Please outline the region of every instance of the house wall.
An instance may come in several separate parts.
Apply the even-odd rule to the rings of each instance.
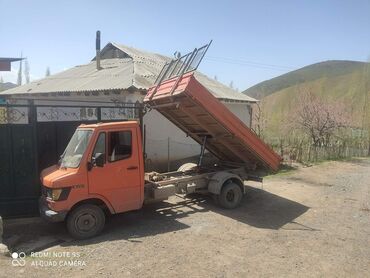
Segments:
[[[146,166],[148,170],[164,171],[172,168],[174,162],[198,154],[200,149],[199,144],[189,137],[186,137],[186,134],[178,128],[158,112],[153,110],[144,115],[144,122],[146,133],[146,149],[145,149],[147,156]]]
[[[251,126],[251,122],[252,116],[251,118],[252,112],[252,108],[250,104],[242,103],[231,103],[223,102],[226,107],[236,115],[239,119],[243,121],[243,123],[247,125],[249,127]]]
[[[174,170],[177,168],[178,164],[177,162],[183,159],[199,155],[200,151],[200,145],[191,138],[186,136],[184,132],[178,128],[158,112],[153,110],[144,115],[144,121],[146,132],[146,139],[147,169],[152,170],[165,171],[169,169]],[[250,110],[250,105],[245,103],[224,103],[232,112],[248,126],[250,126],[251,121]]]

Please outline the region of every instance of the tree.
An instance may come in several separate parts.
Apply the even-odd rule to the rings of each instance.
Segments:
[[[262,110],[260,102],[256,102],[252,110],[252,128],[258,136],[262,138],[264,129],[265,129],[266,124],[266,120],[264,116],[263,110]]]
[[[26,84],[30,83],[30,69],[28,60],[26,58],[25,63],[24,74],[25,76]]]
[[[49,65],[46,70],[45,77],[51,76],[49,75],[51,74],[50,71]]]
[[[22,85],[22,66],[23,60],[20,60],[20,63],[18,73],[17,81],[17,85]],[[21,54],[21,59],[22,57],[22,52]]]
[[[370,57],[369,59],[369,63],[367,63],[364,67],[362,78],[363,80],[362,84],[364,92],[363,110],[362,113],[362,129],[363,133],[365,130],[365,134],[367,134],[368,152],[368,156],[370,156]]]
[[[292,123],[306,134],[310,139],[314,147],[325,145],[323,146],[328,146],[331,138],[334,134],[337,131],[341,128],[348,127],[350,122],[349,118],[349,113],[347,113],[344,103],[332,101],[330,103],[321,99],[309,90],[305,90],[300,93],[295,108],[291,117]]]

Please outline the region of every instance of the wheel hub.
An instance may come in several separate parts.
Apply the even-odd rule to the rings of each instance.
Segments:
[[[235,196],[234,192],[233,190],[229,190],[226,195],[226,197],[227,201],[232,202],[234,200]]]
[[[76,228],[81,231],[83,232],[87,232],[94,228],[96,225],[96,219],[93,215],[89,214],[83,214],[76,219]]]

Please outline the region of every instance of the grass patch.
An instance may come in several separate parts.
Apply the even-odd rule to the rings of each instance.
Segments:
[[[323,159],[311,162],[310,161],[310,166],[319,165],[323,164],[324,163],[333,161],[342,162],[360,163],[370,160],[370,157],[341,157],[339,158]]]
[[[293,166],[285,164],[282,164],[280,168],[277,172],[269,172],[264,176],[265,180],[267,178],[275,177],[284,176],[292,174],[296,171],[297,171],[299,167],[297,166]]]

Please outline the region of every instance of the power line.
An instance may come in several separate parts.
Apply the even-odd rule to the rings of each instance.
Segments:
[[[293,70],[296,68],[289,66],[288,66],[269,64],[263,63],[238,59],[224,57],[210,56],[203,58],[208,61],[232,64],[247,66],[264,69],[269,69],[285,71],[288,70]]]

